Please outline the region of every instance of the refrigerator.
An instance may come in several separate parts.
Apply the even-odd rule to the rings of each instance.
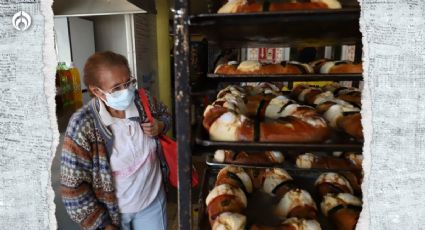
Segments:
[[[80,72],[81,78],[81,88],[83,92],[83,103],[87,103],[90,99],[87,87],[83,82],[83,71],[86,60],[94,53],[98,51],[112,51],[127,57],[132,75],[138,80],[138,87],[144,87],[151,91],[154,95],[158,95],[158,85],[156,80],[157,72],[156,37],[155,14],[120,14],[110,15],[73,17],[61,16],[55,16],[54,21],[55,45],[58,62],[65,62],[68,66],[72,61]]]

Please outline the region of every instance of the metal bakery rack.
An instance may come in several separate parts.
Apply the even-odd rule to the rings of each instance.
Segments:
[[[257,75],[253,76],[247,75],[228,75],[212,74],[207,74],[208,78],[222,82],[257,82],[264,81],[269,82],[290,81],[294,81],[296,78],[296,81],[326,81],[330,80],[345,81],[362,81],[363,79],[362,74],[307,74],[293,75],[285,74],[263,75],[259,76]]]
[[[259,191],[257,191],[247,196],[248,201],[247,214],[247,224],[254,223],[262,225],[275,224],[279,224],[279,219],[267,214],[273,212],[272,205],[279,201],[274,197],[269,196]],[[315,192],[314,183],[317,178],[323,171],[309,170],[299,170],[297,169],[293,170],[286,168],[285,170],[292,176],[297,187],[301,188],[309,192],[316,203],[320,203],[320,197]],[[205,200],[209,192],[214,185],[216,177],[220,168],[208,167],[203,176],[199,200],[201,211],[205,211],[206,209]],[[198,229],[203,230],[211,229],[208,218],[205,214],[203,216],[201,212],[199,212]],[[318,220],[323,230],[332,230],[336,228],[319,212],[318,216]],[[249,168],[255,168],[259,166],[251,166]],[[361,194],[354,194],[356,195],[361,197]],[[257,211],[261,209],[261,212]]]
[[[178,162],[179,176],[178,207],[179,229],[192,229],[191,184],[191,175],[192,155],[205,154],[207,169],[203,175],[201,183],[199,221],[198,226],[200,230],[209,229],[208,219],[205,214],[205,197],[214,184],[215,176],[219,168],[223,167],[227,164],[219,164],[214,162],[211,155],[216,149],[249,150],[276,150],[292,152],[315,151],[329,154],[335,151],[354,151],[361,152],[363,144],[339,133],[335,133],[328,143],[293,143],[229,142],[211,141],[201,126],[202,118],[198,116],[193,116],[192,109],[200,106],[193,106],[194,101],[192,92],[196,92],[196,99],[200,98],[204,89],[191,88],[190,74],[190,40],[191,34],[199,34],[205,36],[209,47],[222,48],[264,47],[346,45],[356,45],[356,61],[361,60],[361,34],[359,30],[360,9],[356,0],[339,0],[344,8],[337,10],[305,10],[301,11],[225,14],[215,14],[223,1],[208,0],[204,3],[208,5],[208,12],[190,14],[189,0],[175,0],[174,7],[174,47],[176,128],[179,157]],[[250,82],[271,81],[275,82],[284,81],[348,81],[359,82],[363,80],[362,74],[328,74],[292,75],[272,75],[252,76],[248,75],[230,76],[213,74],[209,67],[209,73],[203,76],[204,85],[211,85],[209,92],[216,90],[217,82]],[[249,167],[280,167],[285,169],[307,189],[311,191],[311,187],[320,172],[327,171],[343,171],[352,169],[324,170],[309,170],[299,169],[287,163],[276,165],[249,165]],[[323,229],[335,229],[320,217]],[[192,126],[191,117],[195,117],[196,124]]]

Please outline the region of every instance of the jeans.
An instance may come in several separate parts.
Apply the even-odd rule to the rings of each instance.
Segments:
[[[121,213],[121,230],[167,230],[166,202],[166,196],[164,190],[161,190],[158,195],[150,205],[144,209],[138,212],[134,213]]]

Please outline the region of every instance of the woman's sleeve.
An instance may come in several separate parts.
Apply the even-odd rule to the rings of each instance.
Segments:
[[[157,102],[156,105],[157,111],[157,115],[156,115],[158,120],[162,121],[164,124],[163,133],[165,133],[170,129],[171,123],[171,118],[167,108],[162,102]]]
[[[104,205],[98,201],[92,187],[92,177],[91,168],[93,163],[87,150],[82,147],[77,142],[85,139],[80,135],[78,136],[79,140],[75,141],[70,137],[66,135],[64,139],[64,143],[61,156],[61,189],[60,191],[63,203],[70,218],[77,223],[84,229],[89,230],[93,230],[104,227],[108,224],[112,223],[105,205]]]
[[[167,107],[161,102],[154,97],[146,90],[144,91],[148,93],[146,93],[150,102],[153,103],[153,108],[155,108],[156,109],[152,111],[152,116],[156,118],[158,120],[163,122],[164,124],[163,133],[165,133],[170,129],[171,125],[171,117]],[[152,104],[151,107],[152,109]]]

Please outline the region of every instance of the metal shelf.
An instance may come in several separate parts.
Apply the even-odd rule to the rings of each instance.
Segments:
[[[174,34],[174,50],[175,88],[174,92],[175,98],[176,127],[179,157],[178,161],[179,175],[178,209],[179,229],[191,229],[191,187],[190,187],[191,150],[199,148],[209,151],[221,148],[260,150],[304,150],[327,151],[361,151],[363,143],[347,139],[343,133],[337,142],[309,144],[236,142],[217,142],[211,141],[201,132],[196,131],[195,141],[198,145],[192,146],[191,141],[193,137],[190,122],[190,98],[200,96],[202,92],[190,90],[190,50],[186,47],[190,47],[190,34],[198,33],[206,37],[210,45],[233,48],[246,47],[318,46],[348,44],[361,44],[361,34],[359,28],[360,9],[356,0],[340,0],[344,8],[339,10],[292,11],[288,12],[243,14],[201,14],[189,16],[189,0],[182,0],[174,3]],[[208,168],[202,181],[201,196],[200,229],[209,229],[208,221],[205,217],[205,210],[204,199],[215,180],[214,169]],[[311,81],[326,80],[335,76],[308,76],[262,76],[261,81],[289,81],[295,78],[300,81]],[[314,186],[311,182],[317,178],[317,173],[310,170],[302,171],[298,170],[295,175],[289,171],[295,180]],[[208,76],[207,79],[213,81],[258,81],[259,78],[244,76],[235,77],[213,76]],[[335,81],[354,80],[352,81],[362,80],[362,75],[352,76],[345,75]],[[208,3],[218,4],[218,1],[209,0]],[[325,229],[333,229],[327,226],[321,226]],[[312,191],[310,187],[305,189]]]
[[[253,223],[260,222],[265,225],[278,224],[282,221],[278,220],[268,212],[271,211],[273,204],[279,201],[277,197],[271,197],[261,192],[257,191],[247,197],[248,199],[248,207],[246,212],[248,228]],[[310,193],[318,208],[318,220],[323,230],[332,230],[337,229],[323,215],[320,210],[320,203],[321,201],[317,194],[314,183],[321,173],[322,172],[310,171],[295,171],[287,170],[288,172],[293,178],[297,187],[304,189]],[[198,229],[208,230],[211,229],[208,219],[206,208],[205,200],[209,192],[214,186],[219,169],[207,168],[204,173],[201,188],[199,200],[199,205],[200,207],[198,221]],[[260,207],[263,212],[257,212]],[[356,196],[361,197],[361,194],[355,194]]]
[[[213,74],[209,74],[206,76],[210,79],[213,79],[217,81],[226,82],[265,82],[265,81],[269,82],[296,81],[363,81],[363,74],[306,74],[292,75],[288,74],[284,75],[280,74],[272,75],[247,75],[249,74],[243,75],[233,75]]]
[[[283,151],[294,150],[317,151],[325,152],[334,151],[357,151],[361,152],[363,147],[363,142],[357,141],[353,138],[344,133],[333,131],[330,139],[323,143],[293,143],[271,142],[248,142],[250,141],[242,142],[218,141],[209,140],[209,136],[206,130],[198,124],[196,139],[195,137],[195,143],[203,147],[203,149],[213,151],[219,149],[246,150],[268,150]]]
[[[360,9],[358,7],[332,10],[313,10],[274,12],[248,13],[226,14],[202,14],[190,16],[190,28],[192,32],[203,34],[207,39],[210,44],[225,47],[257,47],[306,46],[323,46],[328,45],[351,44],[361,42],[361,34],[359,28]]]
[[[279,164],[278,163],[274,164],[249,164],[227,163],[221,163],[215,162],[212,154],[208,154],[206,157],[206,164],[211,167],[216,168],[222,168],[229,165],[236,166],[244,168],[255,168],[259,169],[268,168],[281,168],[286,170],[303,172],[312,171],[320,173],[333,171],[336,172],[343,172],[341,171],[350,172],[357,172],[361,171],[359,169],[354,167],[350,168],[312,168],[308,169],[300,168],[296,167],[294,163],[289,160],[286,159],[287,156],[285,154],[285,161]]]

